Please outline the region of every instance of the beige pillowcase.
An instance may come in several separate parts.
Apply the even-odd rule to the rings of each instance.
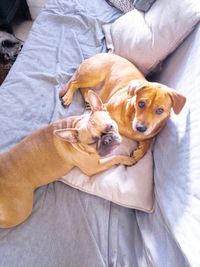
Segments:
[[[114,167],[108,170],[96,175],[89,177],[82,173],[78,168],[75,168],[70,172],[59,180],[75,188],[80,190],[103,198],[111,201],[119,205],[140,210],[147,212],[152,212],[154,204],[154,195],[153,172],[153,162],[152,153],[150,149],[145,156],[135,165],[130,167],[126,167],[122,165]],[[117,154],[130,155],[131,151],[138,145],[133,141],[123,137],[123,141],[119,148],[113,153]]]
[[[135,9],[122,16],[113,23],[111,24],[104,25],[104,30],[108,49],[112,52],[126,58],[132,62],[146,75],[151,71],[175,49],[193,29],[200,20],[200,0],[157,0],[152,6],[150,10],[146,13],[141,12]]]

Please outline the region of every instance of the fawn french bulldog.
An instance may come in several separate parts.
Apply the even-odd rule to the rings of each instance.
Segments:
[[[88,94],[88,100],[91,107],[91,113],[70,117],[58,121],[44,128],[37,130],[8,151],[0,154],[0,227],[5,228],[12,227],[22,222],[31,214],[33,203],[33,194],[35,189],[41,186],[57,180],[71,170],[75,166],[81,169],[81,171],[90,176],[103,171],[117,164],[133,165],[134,159],[128,156],[113,155],[107,156],[121,143],[121,138],[118,132],[118,127],[115,121],[112,120],[100,99],[92,90]]]

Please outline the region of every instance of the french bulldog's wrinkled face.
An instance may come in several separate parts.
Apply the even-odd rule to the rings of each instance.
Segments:
[[[82,153],[91,154],[97,154],[102,157],[103,157],[111,153],[121,142],[121,137],[118,131],[118,127],[115,121],[111,119],[110,115],[106,110],[100,98],[92,91],[88,91],[88,98],[91,109],[91,113],[83,115],[78,121],[75,126],[75,128],[64,128],[53,131],[57,136],[66,141],[71,143],[74,148]]]
[[[0,31],[0,63],[2,64],[13,63],[21,50],[23,43],[22,41],[14,37],[13,35],[3,31]]]
[[[103,157],[111,153],[121,142],[121,137],[118,132],[118,127],[115,121],[112,120],[107,111],[96,111],[91,113],[89,118],[88,121],[85,126],[84,126],[78,130],[78,136],[79,144],[83,149],[85,151],[89,153],[96,153],[100,156]]]

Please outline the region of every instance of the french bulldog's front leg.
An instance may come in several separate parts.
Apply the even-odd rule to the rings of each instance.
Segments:
[[[131,166],[135,164],[136,163],[135,159],[129,156],[119,155],[114,155],[104,158],[100,159],[99,162],[100,168],[104,168],[111,167],[115,165],[123,164],[124,165]]]
[[[149,148],[151,143],[152,139],[147,139],[149,140],[146,140],[138,142],[138,146],[133,152],[132,156],[137,163],[144,155],[145,155]]]
[[[93,166],[92,170],[87,170],[87,173],[85,172],[88,176],[91,176],[103,171],[104,171],[116,165],[122,164],[127,166],[131,166],[135,164],[136,162],[133,157],[127,156],[117,155],[113,155],[108,157],[100,159],[98,163],[95,167]]]

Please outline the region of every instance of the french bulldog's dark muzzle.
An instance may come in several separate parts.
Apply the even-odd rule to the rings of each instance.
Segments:
[[[120,136],[114,133],[104,133],[99,139],[97,143],[97,151],[100,156],[103,157],[109,154],[120,144],[121,140]]]

